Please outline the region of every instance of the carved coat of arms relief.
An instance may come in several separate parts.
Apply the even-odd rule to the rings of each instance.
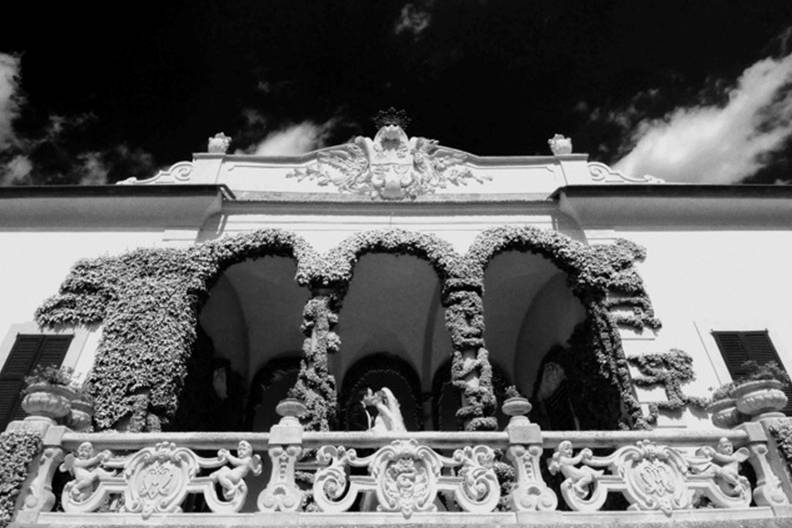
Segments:
[[[297,169],[286,176],[301,180],[311,180],[322,186],[334,186],[341,192],[368,196],[374,199],[391,200],[415,199],[419,196],[432,193],[449,185],[464,185],[470,181],[484,182],[490,178],[474,174],[465,163],[466,154],[441,147],[437,141],[419,137],[410,138],[400,126],[391,124],[381,127],[373,139],[359,136],[348,143],[318,151],[316,160],[305,167]]]

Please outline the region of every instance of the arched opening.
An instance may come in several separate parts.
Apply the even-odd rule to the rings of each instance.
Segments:
[[[253,377],[249,387],[246,412],[246,429],[257,432],[266,432],[281,419],[275,410],[278,402],[288,397],[290,389],[294,386],[299,373],[301,356],[299,352],[295,352],[282,357],[273,358],[257,371]]]
[[[562,423],[566,428],[577,424],[575,407],[571,402],[563,382],[551,378],[559,373],[550,358],[559,348],[566,346],[576,327],[586,319],[586,309],[568,286],[568,276],[548,259],[533,253],[513,250],[501,253],[492,258],[486,270],[484,280],[484,295],[485,337],[491,360],[495,364],[505,365],[513,375],[512,382],[522,394],[532,398],[535,406],[531,417],[544,428],[553,429]],[[551,391],[548,384],[555,383]]]
[[[413,394],[416,400],[414,428],[421,429],[431,424],[431,410],[428,400],[422,395],[431,393],[434,372],[452,353],[451,339],[445,325],[444,309],[441,302],[441,284],[436,272],[429,263],[415,256],[380,253],[368,253],[359,258],[341,309],[336,330],[341,338],[341,352],[331,359],[331,368],[336,378],[344,380],[339,407],[342,414],[348,409],[360,409],[359,396],[352,388],[364,385],[367,379],[373,379],[363,368],[393,372],[392,384],[403,378]],[[348,420],[360,421],[361,417],[340,417],[346,427],[360,426]],[[376,353],[381,361],[369,363],[361,362]],[[400,402],[406,422],[408,413],[404,412],[414,404]]]
[[[303,308],[310,295],[309,290],[295,283],[296,263],[293,258],[278,256],[265,256],[231,265],[219,275],[209,292],[199,314],[198,338],[189,361],[186,384],[178,414],[179,429],[190,425],[190,429],[216,430],[215,425],[222,422],[225,430],[244,430],[267,431],[274,421],[276,404],[285,394],[282,386],[290,381],[291,371],[284,366],[295,360],[299,369],[299,353],[304,337],[300,330]],[[195,419],[195,410],[188,412],[187,407],[200,406],[199,418]]]
[[[414,369],[403,359],[388,353],[375,353],[356,362],[346,373],[342,386],[340,400],[343,404],[339,410],[340,428],[344,430],[368,430],[371,426],[372,416],[368,415],[361,402],[367,390],[376,392],[385,387],[391,390],[399,403],[404,425],[409,432],[423,429],[423,409],[420,379]]]

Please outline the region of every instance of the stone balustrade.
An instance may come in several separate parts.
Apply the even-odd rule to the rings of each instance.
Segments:
[[[521,524],[542,519],[560,523],[584,514],[618,518],[642,513],[655,521],[690,515],[742,518],[790,516],[789,500],[784,488],[785,470],[768,463],[768,440],[762,423],[746,423],[735,429],[628,431],[543,431],[524,416],[513,416],[505,431],[496,432],[422,432],[377,434],[370,432],[305,432],[294,414],[288,414],[267,433],[76,433],[63,426],[49,426],[44,435],[43,450],[22,492],[17,525],[99,525],[155,522],[187,516],[190,524],[212,524],[212,517],[224,519],[220,524],[286,522],[284,516],[304,516],[308,519],[354,520],[371,511],[391,523],[447,516],[469,516],[481,523],[507,515]],[[52,491],[56,471],[68,477],[60,490]]]

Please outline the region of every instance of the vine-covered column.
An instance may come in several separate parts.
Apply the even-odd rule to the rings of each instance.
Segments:
[[[339,296],[332,288],[313,288],[311,297],[304,308],[301,329],[306,337],[303,344],[303,357],[297,381],[290,392],[290,396],[298,399],[306,405],[307,410],[303,419],[305,430],[328,431],[335,418],[337,404],[336,383],[328,368],[328,355],[339,351],[340,337],[333,330],[338,320]]]
[[[483,301],[479,290],[451,286],[445,293],[446,323],[452,340],[453,348],[452,371],[451,376],[453,385],[462,391],[462,404],[456,415],[464,425],[465,430],[493,430],[497,428],[497,421],[495,417],[496,402],[492,382],[492,370],[483,337],[484,324]]]

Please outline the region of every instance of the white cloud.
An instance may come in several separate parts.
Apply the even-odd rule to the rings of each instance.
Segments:
[[[24,155],[15,155],[4,167],[0,168],[0,185],[11,185],[24,183],[28,183],[28,176],[32,171],[33,165],[30,159]]]
[[[101,153],[92,151],[83,153],[78,156],[79,166],[77,170],[80,175],[80,179],[79,184],[84,185],[103,185],[107,183],[107,176],[110,170],[103,161]]]
[[[284,156],[299,155],[323,147],[328,136],[337,123],[337,119],[333,118],[321,124],[317,124],[311,121],[305,121],[270,133],[259,143],[245,150],[244,153],[266,156]]]
[[[432,17],[430,12],[424,7],[411,3],[407,3],[402,7],[399,18],[394,26],[394,33],[398,35],[405,32],[410,32],[415,38],[429,27]]]
[[[615,164],[615,168],[633,176],[648,174],[670,181],[712,183],[733,183],[750,176],[762,167],[762,157],[781,148],[792,135],[792,54],[780,59],[767,58],[752,65],[742,73],[733,88],[728,89],[726,105],[704,105],[676,109],[662,119],[641,121],[630,135],[630,142],[635,145],[630,152]]]
[[[3,53],[0,53],[0,151],[16,141],[13,129],[13,121],[18,116],[20,108],[20,103],[17,92],[19,85],[19,71],[20,61],[19,57]]]

